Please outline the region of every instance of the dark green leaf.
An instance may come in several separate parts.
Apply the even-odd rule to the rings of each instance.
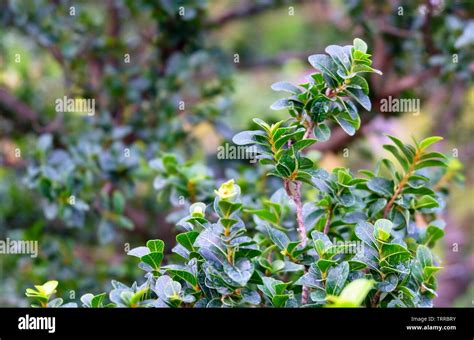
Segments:
[[[194,231],[191,231],[183,233],[177,235],[176,237],[176,241],[185,248],[190,251],[195,251],[195,249],[193,245],[195,241],[199,234],[199,233]]]
[[[427,266],[431,266],[433,265],[433,261],[431,251],[426,246],[420,245],[419,245],[416,252],[416,257],[419,262],[423,268]]]
[[[408,171],[409,167],[409,165],[407,161],[404,156],[401,155],[396,147],[392,145],[383,145],[383,148],[392,153],[393,155],[398,161],[402,166],[405,171]]]
[[[162,240],[156,239],[158,240],[151,240],[147,241],[146,245],[150,250],[152,252],[159,252],[163,253],[164,249],[164,243]]]
[[[140,258],[145,263],[149,265],[153,268],[153,270],[157,271],[160,269],[162,258],[163,260],[163,253],[161,252],[152,252]]]
[[[415,169],[417,170],[428,167],[446,167],[447,165],[445,162],[437,159],[427,159],[429,160],[422,161],[416,164]]]
[[[192,287],[196,287],[197,285],[197,279],[193,274],[188,271],[179,269],[167,269],[167,272],[171,274],[172,275],[174,279],[179,278],[189,283]]]
[[[337,266],[330,269],[327,276],[326,285],[326,290],[327,294],[335,295],[339,295],[343,288],[349,274],[349,264],[346,262],[342,262]]]
[[[305,139],[303,140],[298,141],[292,146],[296,149],[294,150],[302,150],[310,146],[316,142],[316,139]]]
[[[271,85],[271,88],[275,91],[283,91],[288,92],[293,94],[297,94],[301,93],[301,90],[299,88],[292,84],[288,82],[284,81],[280,81]]]
[[[415,154],[412,149],[409,148],[409,146],[405,145],[402,141],[397,138],[393,136],[387,135],[395,144],[402,152],[405,156],[409,163],[411,163]]]
[[[315,126],[313,131],[315,136],[318,141],[323,142],[329,140],[331,134],[331,130],[330,129],[326,124],[322,123],[319,124]]]
[[[290,241],[287,235],[281,231],[278,230],[267,225],[266,224],[266,229],[272,241],[277,245],[280,250],[282,250],[286,249],[288,244]]]
[[[251,131],[243,131],[235,135],[232,139],[233,143],[239,145],[246,145],[253,144],[256,142],[255,141],[254,137],[258,135],[261,136],[265,136],[265,132],[258,130],[255,130]]]
[[[355,134],[356,130],[352,123],[338,116],[333,117],[336,121],[341,127],[348,135],[352,136]]]
[[[439,203],[433,197],[426,195],[417,200],[416,202],[415,209],[430,208],[432,208],[439,207]]]
[[[379,177],[374,177],[367,181],[367,187],[373,192],[385,197],[391,197],[393,194],[393,182],[383,178]]]
[[[358,238],[370,247],[375,248],[376,248],[377,243],[374,237],[374,226],[368,222],[364,222],[360,221],[362,222],[358,222],[355,228],[355,233]]]

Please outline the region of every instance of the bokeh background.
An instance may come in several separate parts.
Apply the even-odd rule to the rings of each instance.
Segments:
[[[405,140],[436,134],[445,137],[438,149],[458,159],[461,175],[451,179],[450,197],[444,215],[446,222],[445,237],[435,251],[443,260],[435,306],[473,306],[474,300],[474,111],[474,58],[474,1],[436,0],[387,1],[207,0],[110,0],[104,1],[34,0],[0,0],[0,239],[38,240],[39,256],[33,259],[27,255],[0,254],[0,306],[26,306],[24,288],[53,279],[60,280],[60,294],[77,300],[83,293],[105,291],[113,278],[130,283],[140,275],[136,263],[125,255],[126,250],[157,237],[172,245],[176,231],[174,223],[191,202],[204,199],[219,180],[236,177],[245,192],[269,196],[273,184],[247,162],[217,160],[217,148],[242,129],[252,128],[252,117],[275,121],[284,118],[286,113],[268,108],[280,96],[269,88],[276,81],[304,82],[311,69],[306,57],[323,51],[328,44],[350,44],[356,36],[366,40],[375,65],[385,75],[369,78],[373,111],[362,113],[362,128],[353,138],[336,129],[328,142],[318,144],[312,155],[326,170],[341,165],[354,170],[372,166],[382,155],[386,132]],[[56,98],[95,98],[96,112],[92,118],[80,112],[56,112]],[[390,97],[420,99],[420,113],[380,112],[381,99]],[[182,172],[178,177],[156,171],[148,162],[169,152],[182,159]],[[76,204],[68,204],[72,195]]]

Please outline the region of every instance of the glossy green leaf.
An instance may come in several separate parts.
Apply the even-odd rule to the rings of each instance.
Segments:
[[[147,241],[146,245],[150,250],[152,252],[159,252],[163,253],[164,249],[164,243],[163,241],[158,239],[159,240],[151,240]]]
[[[163,258],[163,253],[161,252],[152,252],[148,254],[141,257],[141,260],[145,263],[151,266],[151,267],[154,271],[158,271],[160,269],[162,260]]]
[[[326,290],[327,294],[335,295],[339,295],[343,288],[348,277],[349,273],[349,266],[348,262],[343,262],[337,266],[330,269],[327,276],[326,283]]]
[[[323,123],[319,123],[321,124],[316,125],[313,130],[315,136],[318,141],[323,142],[328,141],[331,135],[331,131],[327,125]]]
[[[177,235],[176,238],[177,243],[178,243],[190,251],[195,251],[194,244],[195,241],[199,234],[199,233],[194,231],[190,231],[188,232],[182,233]]]
[[[419,148],[420,150],[424,150],[428,148],[431,145],[439,141],[443,140],[443,138],[438,136],[431,136],[419,142]]]
[[[271,85],[271,88],[275,91],[283,91],[295,94],[301,93],[301,91],[299,88],[292,84],[288,82],[284,81],[279,81],[281,82],[277,82]]]

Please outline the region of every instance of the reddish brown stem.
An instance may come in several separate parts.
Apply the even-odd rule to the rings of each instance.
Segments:
[[[333,207],[331,206],[328,211],[327,219],[323,230],[324,234],[328,234],[329,230],[329,228],[331,221],[333,213]]]
[[[413,161],[409,169],[398,185],[396,191],[387,204],[384,209],[383,217],[386,219],[395,201],[402,191],[404,187],[407,183],[415,168],[420,156],[420,151],[419,153],[418,150],[413,159]]]
[[[306,229],[304,223],[302,204],[301,197],[301,182],[297,181],[291,181],[287,179],[284,182],[284,186],[288,196],[292,198],[295,204],[296,208],[297,225],[298,225],[297,229],[301,243],[303,247],[306,245],[307,241]],[[302,288],[301,304],[303,305],[308,302],[309,292],[309,287],[303,285]],[[307,272],[307,268],[305,266],[305,273]]]
[[[302,289],[301,304],[304,305],[308,303],[309,295],[309,287],[304,285],[303,284]],[[308,271],[307,267],[305,267],[304,271],[305,275]]]
[[[371,307],[373,308],[377,308],[380,300],[381,293],[380,289],[379,291],[377,291],[373,297],[372,301],[371,302]]]
[[[307,240],[306,229],[304,223],[302,204],[301,197],[301,182],[295,181],[285,180],[284,184],[286,192],[293,200],[295,204],[296,208],[297,229],[303,248],[306,244]]]

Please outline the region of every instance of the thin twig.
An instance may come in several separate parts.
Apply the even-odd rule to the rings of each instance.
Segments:
[[[415,167],[421,155],[421,151],[417,151],[413,159],[413,161],[409,169],[399,183],[395,192],[387,204],[384,209],[383,216],[385,218],[387,217],[395,201],[405,186],[407,184],[410,177],[415,169]]]
[[[273,1],[262,3],[257,3],[255,4],[236,7],[216,18],[209,21],[204,25],[208,28],[220,28],[224,25],[234,21],[263,13],[269,10],[275,9],[287,4],[290,5],[294,5],[300,3],[308,2],[311,0],[295,0],[291,1]]]
[[[324,234],[328,234],[331,221],[334,209],[333,210],[333,206],[331,206],[328,211],[327,219],[323,230]]]

